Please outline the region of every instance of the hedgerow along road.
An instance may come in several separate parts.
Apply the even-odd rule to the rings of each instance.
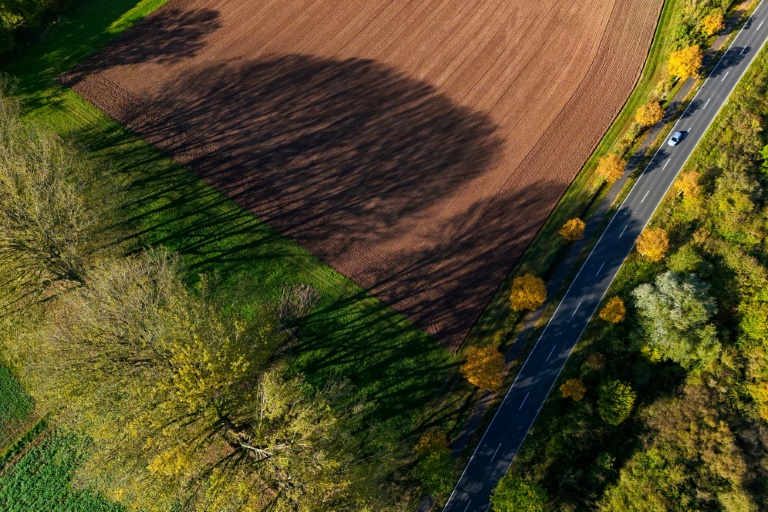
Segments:
[[[677,176],[738,83],[768,38],[768,3],[762,0],[669,134],[682,131],[684,138],[677,146],[669,146],[666,139],[637,181],[603,233],[576,276],[506,395],[463,472],[445,507],[444,512],[484,512],[490,509],[490,493],[510,467],[522,443],[570,355],[626,258],[633,249],[638,237],[651,218]]]

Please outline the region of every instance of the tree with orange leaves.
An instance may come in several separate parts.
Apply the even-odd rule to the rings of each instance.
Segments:
[[[610,154],[601,158],[598,164],[596,171],[599,176],[603,177],[608,184],[611,185],[621,178],[624,172],[626,165],[625,160],[616,154]]]
[[[599,317],[604,320],[613,323],[621,322],[625,318],[626,312],[626,308],[623,300],[619,296],[615,296],[610,299],[599,313]]]
[[[563,383],[560,387],[560,390],[563,398],[571,398],[575,401],[578,402],[583,399],[587,389],[580,379],[572,378]]]
[[[559,232],[566,240],[571,241],[576,241],[582,239],[584,235],[585,227],[585,222],[578,218],[574,218],[567,221],[563,226]]]
[[[637,240],[637,250],[646,260],[653,262],[658,262],[664,257],[669,248],[669,241],[668,236],[665,230],[661,228],[655,229],[645,229]]]
[[[514,311],[522,311],[526,309],[534,310],[541,306],[546,300],[546,286],[543,280],[530,274],[518,277],[514,280],[510,297],[511,306]]]
[[[505,365],[504,355],[494,346],[482,347],[484,348],[471,347],[466,350],[466,361],[461,367],[461,372],[470,383],[482,389],[489,391],[494,391],[503,385],[503,373]]]
[[[724,29],[724,17],[722,12],[714,12],[704,17],[701,21],[701,27],[702,31],[706,36],[710,36],[714,35]]]
[[[651,126],[661,121],[664,115],[664,110],[657,101],[651,101],[638,108],[635,115],[635,118],[638,123],[644,127]]]

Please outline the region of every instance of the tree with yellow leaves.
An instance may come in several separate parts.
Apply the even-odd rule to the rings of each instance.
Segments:
[[[570,398],[577,402],[581,401],[584,397],[587,389],[581,380],[576,378],[572,378],[563,383],[560,387],[560,390],[563,398]]]
[[[605,179],[608,184],[611,185],[621,178],[625,170],[626,164],[625,160],[616,154],[610,154],[601,158],[598,164],[596,171],[598,175]]]
[[[522,311],[527,309],[534,310],[541,306],[546,300],[546,286],[543,280],[530,274],[527,274],[516,278],[513,282],[510,298],[511,306],[514,311]]]
[[[683,80],[693,77],[697,77],[702,64],[703,57],[703,53],[698,44],[690,47],[682,49],[672,53],[669,60],[668,70],[671,75],[679,77]]]
[[[682,175],[675,181],[674,186],[675,190],[686,198],[691,198],[698,195],[699,187],[699,180],[700,174],[695,171],[691,171]]]
[[[474,347],[469,347],[466,351],[466,360],[461,368],[461,372],[470,383],[482,389],[489,391],[494,391],[503,385],[503,373],[505,365],[504,355],[496,348],[492,346],[482,348]]]
[[[571,241],[576,241],[582,239],[584,235],[585,227],[585,222],[578,218],[574,218],[567,221],[563,226],[559,232],[566,240]]]
[[[664,110],[660,105],[658,101],[650,101],[637,109],[635,116],[636,121],[641,125],[645,127],[654,125],[663,119],[664,114]]]
[[[704,17],[701,21],[701,27],[702,31],[706,36],[710,36],[714,35],[719,32],[725,28],[724,21],[724,16],[722,12],[714,12]]]
[[[625,318],[626,312],[626,308],[623,300],[619,296],[615,296],[610,299],[599,313],[599,317],[604,320],[613,323],[621,322]]]
[[[668,236],[665,230],[661,228],[655,229],[647,229],[643,231],[637,241],[637,250],[646,260],[653,262],[658,262],[664,257],[669,248],[669,241]]]

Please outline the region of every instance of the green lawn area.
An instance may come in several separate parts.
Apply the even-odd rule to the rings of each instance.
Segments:
[[[457,365],[452,355],[429,336],[318,259],[250,215],[152,147],[137,138],[73,92],[56,84],[54,78],[128,27],[162,5],[165,0],[84,0],[60,22],[52,26],[41,41],[21,50],[5,70],[19,79],[19,92],[26,105],[26,117],[76,141],[97,156],[110,161],[126,185],[124,219],[131,238],[143,245],[164,246],[183,254],[192,282],[200,272],[219,274],[223,291],[246,308],[278,297],[284,284],[309,283],[323,296],[320,304],[302,323],[292,365],[295,370],[303,372],[310,381],[318,382],[330,374],[350,379],[362,395],[376,403],[378,417],[404,436],[409,436],[424,408]]]

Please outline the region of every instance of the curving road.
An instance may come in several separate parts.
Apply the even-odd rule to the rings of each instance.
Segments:
[[[680,171],[736,85],[768,38],[768,2],[762,0],[751,17],[700,89],[673,129],[685,133],[683,141],[673,148],[664,143],[635,184],[578,273],[523,366],[478,445],[445,507],[443,512],[486,512],[490,506],[490,493],[508,469],[570,354],[623,263],[634,247],[637,238],[652,216]]]

